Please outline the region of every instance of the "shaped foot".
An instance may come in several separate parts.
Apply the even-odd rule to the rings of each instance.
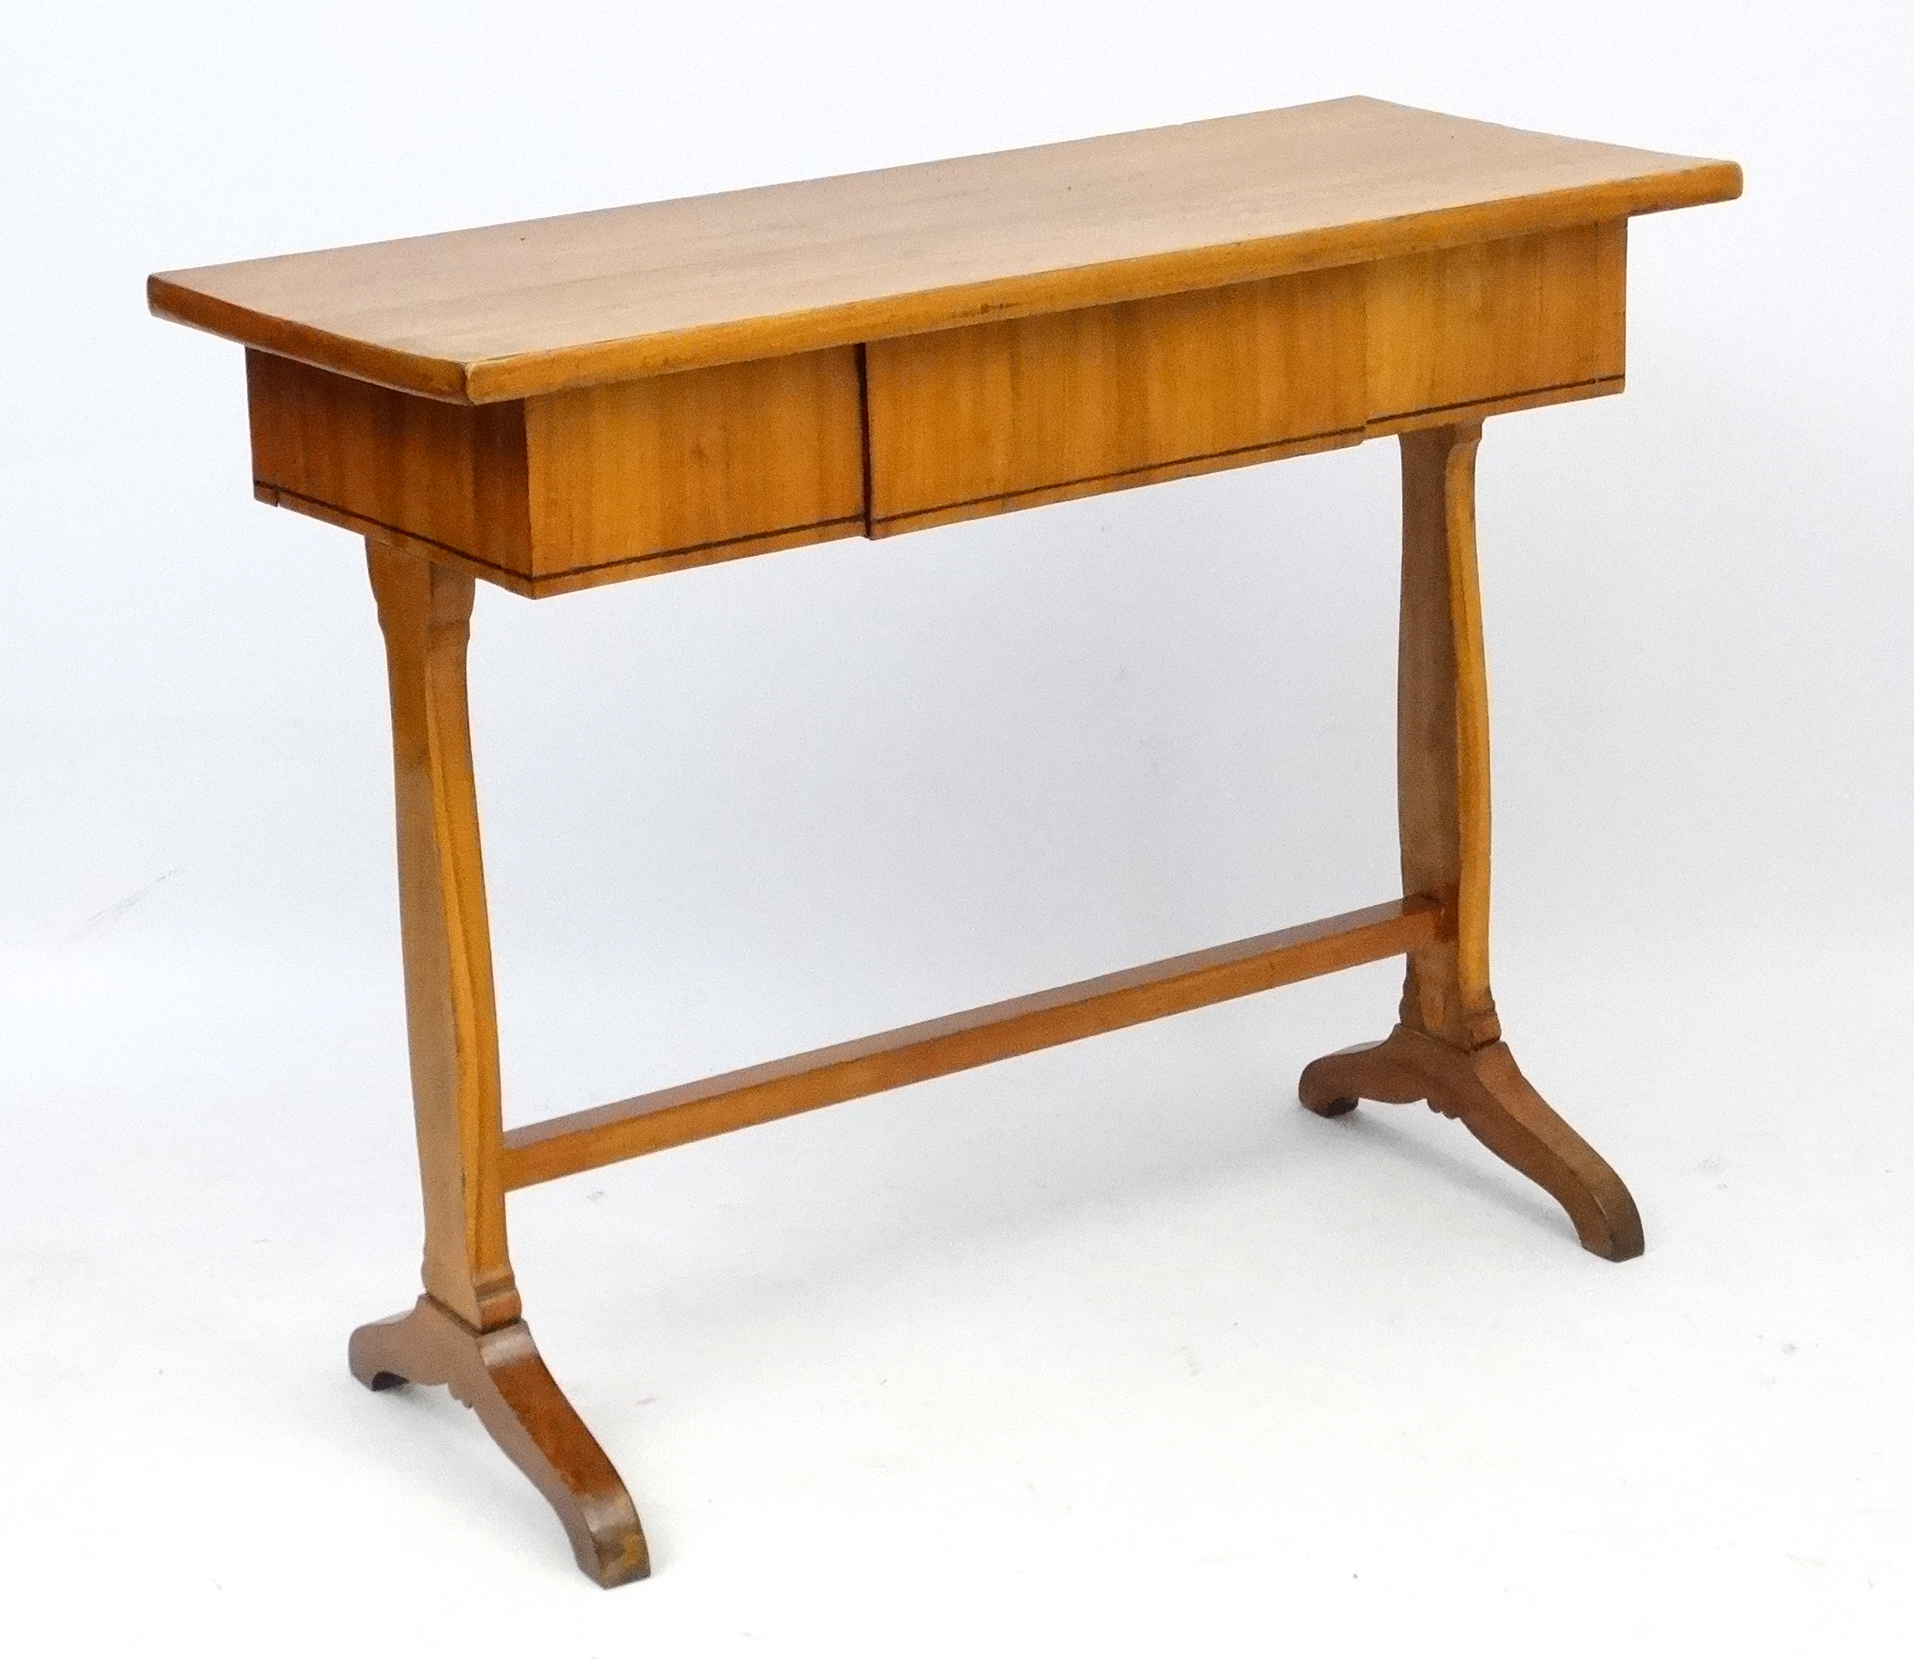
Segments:
[[[1641,1221],[1633,1199],[1616,1173],[1543,1099],[1521,1074],[1506,1044],[1500,1041],[1466,1052],[1399,1024],[1385,1041],[1322,1057],[1304,1068],[1298,1087],[1303,1106],[1325,1117],[1341,1116],[1363,1099],[1399,1104],[1426,1100],[1434,1110],[1459,1121],[1494,1154],[1547,1190],[1566,1209],[1586,1250],[1617,1262],[1641,1255],[1644,1245]]]
[[[606,1588],[648,1576],[648,1550],[635,1507],[617,1472],[548,1372],[522,1319],[486,1332],[477,1331],[426,1295],[408,1313],[358,1328],[350,1339],[348,1359],[352,1374],[370,1389],[381,1390],[407,1383],[448,1386],[453,1396],[474,1410],[494,1440],[549,1501],[566,1530],[581,1570]]]

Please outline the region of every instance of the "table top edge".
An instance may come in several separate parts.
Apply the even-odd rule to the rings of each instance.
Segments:
[[[414,351],[239,304],[194,282],[231,266],[156,272],[147,281],[147,307],[156,316],[353,378],[442,401],[470,404],[503,402],[614,382],[1040,314],[1272,278],[1734,199],[1742,193],[1742,169],[1731,161],[1638,152],[1644,161],[1672,164],[1625,177],[1236,241],[1187,246],[1125,258],[1010,274],[951,286],[901,290],[811,308],[723,319],[688,327],[581,342],[499,356],[460,356]]]

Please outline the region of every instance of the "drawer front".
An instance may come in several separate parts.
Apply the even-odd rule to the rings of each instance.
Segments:
[[[872,534],[881,534],[1359,439],[1365,415],[1362,270],[1347,268],[876,342],[866,348]]]
[[[855,346],[481,406],[437,402],[257,352],[247,357],[256,492],[266,499],[434,554],[456,556],[490,579],[533,596],[861,532],[864,522],[862,412]]]
[[[542,586],[577,585],[635,559],[675,566],[862,532],[864,517],[862,412],[856,347],[848,347],[589,387],[525,401],[533,573]]]
[[[1367,267],[1368,415],[1372,423],[1393,422],[1405,417],[1621,380],[1624,366],[1625,220],[1385,260]]]

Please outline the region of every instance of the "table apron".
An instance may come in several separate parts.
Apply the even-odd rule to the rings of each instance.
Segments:
[[[1623,384],[1626,223],[1614,221],[1255,281],[725,364],[478,406],[435,401],[250,349],[248,379],[255,493],[263,500],[360,530],[533,598],[854,535],[879,536],[1353,444],[1390,433],[1619,391]]]

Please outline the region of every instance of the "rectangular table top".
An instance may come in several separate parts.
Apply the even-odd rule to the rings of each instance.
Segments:
[[[154,313],[358,379],[457,403],[490,403],[691,368],[1234,283],[1733,198],[1742,188],[1737,165],[1544,135],[1360,97],[947,161],[156,275],[148,283]]]

